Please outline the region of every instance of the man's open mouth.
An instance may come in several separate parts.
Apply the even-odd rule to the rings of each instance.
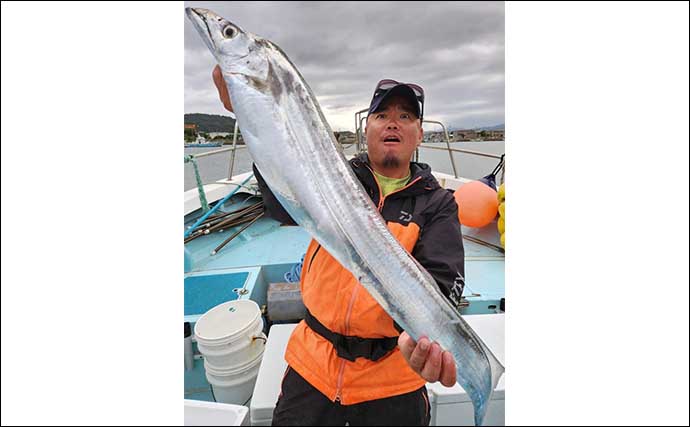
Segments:
[[[396,136],[389,136],[384,138],[384,142],[401,142],[400,138]]]

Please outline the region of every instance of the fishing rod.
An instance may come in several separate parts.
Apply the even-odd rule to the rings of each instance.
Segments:
[[[263,203],[263,201],[260,201],[255,204],[243,207],[230,212],[225,212],[220,214],[212,215],[201,223],[199,225],[196,230],[184,239],[184,243],[187,244],[198,237],[209,233],[209,228],[216,224],[226,221],[230,215],[237,215],[234,217],[242,216],[236,214],[242,214]],[[251,195],[242,201],[242,204],[248,200],[258,196]]]
[[[263,211],[257,210],[253,212],[217,225],[209,229],[204,231],[204,234],[208,234],[214,231],[218,231],[220,232],[224,230],[246,222],[255,218],[256,214]]]
[[[213,231],[223,232],[225,228],[228,229],[234,227],[238,225],[244,224],[254,219],[254,216],[249,216],[249,217],[238,219],[221,224],[221,226],[212,230],[207,229],[199,230],[195,231],[192,235],[184,240],[185,244],[201,236],[209,234]]]
[[[258,211],[263,210],[263,203],[261,202],[254,206],[237,214],[227,218],[209,227],[204,230],[204,234],[208,234],[213,231],[228,227],[227,224],[231,223],[236,220],[242,218],[246,216],[255,214]]]
[[[255,219],[257,217],[255,216],[250,216],[245,218],[244,218],[227,225],[227,227],[218,230],[218,232],[222,232],[226,229],[229,229],[238,225],[241,225],[251,221]]]
[[[255,218],[257,212],[263,211],[263,203],[262,201],[250,206],[234,211],[231,217],[222,218],[217,222],[198,229],[183,241],[185,244],[203,235],[211,234],[209,233],[216,231],[222,232],[225,228],[226,229],[243,224]]]
[[[217,218],[200,225],[199,228],[204,228],[208,229],[216,225],[241,216],[246,213],[251,211],[257,208],[257,206],[260,206],[264,203],[261,201],[253,205],[233,211],[228,213],[222,217]]]
[[[254,205],[246,206],[242,207],[230,212],[226,212],[216,215],[210,217],[200,224],[199,227],[203,226],[210,223],[215,222],[220,219],[236,213],[238,213],[252,206],[256,205],[256,202]],[[259,196],[251,195],[244,200],[240,203],[243,203],[250,199],[258,197]]]
[[[184,239],[184,244],[185,244],[203,235],[205,235],[204,234],[203,230],[198,230],[188,237]]]
[[[220,249],[221,249],[241,233],[254,223],[265,214],[262,211],[261,213],[227,239],[223,242],[211,252],[211,256],[217,254]]]
[[[225,229],[237,226],[245,223],[253,219],[257,212],[263,211],[263,200],[250,206],[231,212],[233,215],[230,217],[221,218],[218,222],[199,228],[188,237],[184,239],[184,243],[186,244],[199,237],[217,231],[222,231]]]
[[[488,247],[498,251],[499,252],[504,254],[505,253],[505,249],[501,247],[487,242],[471,236],[463,235],[463,239],[464,238],[475,243]]]
[[[206,220],[210,216],[216,212],[220,207],[222,205],[231,197],[255,175],[252,173],[245,179],[232,191],[222,199],[212,208],[207,212],[193,224],[190,228],[185,231],[184,236],[185,238],[190,236],[200,224]]]

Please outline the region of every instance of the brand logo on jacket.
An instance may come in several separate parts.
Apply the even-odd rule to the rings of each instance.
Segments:
[[[409,223],[412,219],[412,214],[405,211],[401,210],[399,220]]]
[[[465,284],[464,277],[458,271],[456,276],[454,282],[450,290],[450,298],[459,309],[460,305],[461,299]]]

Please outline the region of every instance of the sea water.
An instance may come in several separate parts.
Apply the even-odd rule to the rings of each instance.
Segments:
[[[498,163],[498,159],[464,153],[452,152],[458,176],[471,179],[478,179],[490,173]],[[203,184],[207,184],[228,177],[231,152],[226,152],[196,159]],[[453,175],[453,169],[448,151],[426,148],[426,146],[446,148],[446,143],[430,143],[422,146],[419,150],[419,161],[430,165],[433,171],[443,172]],[[468,150],[501,156],[505,151],[505,141],[482,141],[480,142],[454,142],[450,144],[451,148]],[[245,172],[252,171],[252,159],[247,149],[244,147],[237,149],[234,162],[233,175]],[[192,163],[185,163],[184,168],[184,191],[197,187]],[[197,154],[218,150],[222,147],[206,147],[204,148],[184,148],[184,155]],[[345,149],[346,154],[354,154],[356,146],[352,145]],[[229,148],[229,144],[221,148]]]

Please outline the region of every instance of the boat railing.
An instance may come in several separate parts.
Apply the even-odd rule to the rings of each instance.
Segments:
[[[210,151],[202,153],[190,155],[191,156],[198,159],[204,157],[222,153],[230,151],[235,151],[233,150],[238,149],[247,148],[244,146],[237,146],[239,147],[234,147],[224,148],[217,150]]]
[[[454,177],[458,179],[458,174],[453,153],[460,153],[497,159],[501,159],[504,156],[484,152],[450,147],[450,136],[445,126],[442,122],[433,120],[423,120],[423,124],[433,124],[438,125],[442,128],[445,141],[445,147],[432,146],[430,142],[420,144],[415,153],[415,161],[419,160],[419,148],[439,150],[446,150],[449,155]],[[228,179],[232,179],[234,169],[235,157],[237,149],[245,149],[247,145],[237,145],[239,130],[237,121],[235,121],[232,146],[227,148],[191,155],[188,157],[196,159],[219,154],[227,152],[231,153],[228,172]],[[355,132],[356,142],[348,144],[342,144],[343,148],[348,148],[355,143],[357,153],[366,152],[367,149],[366,138],[363,131],[364,127],[363,124],[367,117],[368,109],[363,109],[355,112]],[[502,173],[504,174],[506,168],[502,168]],[[503,174],[500,180],[503,181]]]
[[[229,162],[228,179],[231,179],[233,175],[236,150],[241,149],[247,149],[246,145],[237,145],[238,135],[239,130],[236,120],[235,123],[233,135],[233,139],[231,147],[219,149],[197,154],[193,154],[189,155],[190,158],[197,159],[205,157],[224,153],[231,152],[230,160]]]
[[[445,126],[440,121],[428,120],[423,120],[423,123],[435,124],[440,125],[444,133],[446,141],[446,147],[448,151],[449,156],[453,171],[454,178],[458,178],[457,170],[452,152],[451,153],[450,140],[449,135]],[[418,160],[418,152],[419,146],[415,153],[416,157],[416,160]],[[427,148],[426,146],[422,148]],[[421,148],[421,143],[420,146]],[[441,147],[436,147],[439,148]]]

